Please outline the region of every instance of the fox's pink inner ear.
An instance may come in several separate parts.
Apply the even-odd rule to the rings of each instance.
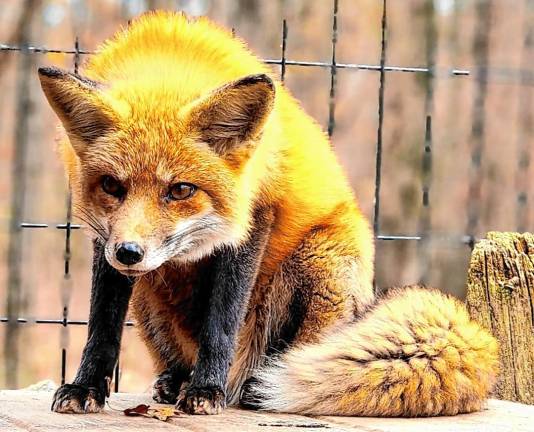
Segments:
[[[108,133],[114,126],[112,111],[103,103],[100,97],[97,83],[79,76],[57,68],[39,68],[38,72],[42,88],[49,103],[60,119],[69,137],[71,143],[78,155],[82,155],[94,140]]]
[[[196,103],[190,111],[190,125],[211,148],[220,155],[224,155],[241,144],[258,137],[273,107],[275,94],[274,82],[265,74],[247,76],[217,89]]]

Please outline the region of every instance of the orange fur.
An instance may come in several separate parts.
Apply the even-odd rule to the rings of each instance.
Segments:
[[[215,247],[241,244],[252,228],[252,211],[259,207],[272,210],[274,221],[259,273],[238,338],[235,356],[229,375],[228,402],[237,403],[243,382],[263,366],[266,352],[288,333],[296,346],[320,341],[324,344],[291,349],[276,367],[259,372],[268,392],[283,384],[277,377],[287,378],[280,403],[268,398],[265,407],[285,411],[319,412],[327,414],[428,415],[469,411],[479,406],[488,389],[494,372],[492,343],[477,345],[469,338],[474,334],[490,339],[467,319],[461,306],[432,292],[421,294],[430,301],[417,335],[406,327],[422,313],[420,300],[410,291],[398,301],[399,309],[380,305],[355,324],[349,324],[374,304],[372,287],[374,250],[371,229],[359,209],[351,189],[324,133],[275,78],[269,78],[270,71],[241,41],[206,19],[191,20],[180,14],[159,12],[145,14],[107,41],[82,69],[87,79],[53,69],[41,70],[41,83],[48,100],[60,118],[69,137],[60,144],[78,216],[92,226],[91,234],[106,241],[106,256],[110,264],[129,275],[131,270],[114,261],[113,245],[126,240],[140,243],[150,257],[132,267],[137,279],[131,304],[141,333],[153,357],[158,373],[176,361],[193,368],[197,356],[199,324],[193,290],[199,287]],[[178,250],[169,250],[163,245],[170,235],[204,223],[203,232]],[[180,181],[198,185],[198,191],[189,200],[170,202],[164,198],[169,186]],[[128,192],[121,200],[103,192],[102,177],[113,176]],[[389,359],[389,347],[420,351],[411,362]],[[317,373],[306,365],[304,354],[314,361],[313,367],[326,370],[323,383],[312,383],[320,392],[305,387]],[[437,400],[430,390],[436,387],[436,374],[443,372],[453,376]],[[418,385],[425,390],[423,399],[399,401],[399,394],[412,395]],[[321,335],[333,328],[346,327],[341,342]],[[458,323],[459,337],[441,326],[444,322]],[[321,402],[322,390],[336,392],[328,403]],[[452,340],[454,353],[439,343]],[[432,361],[426,358],[431,350],[441,350]],[[306,406],[294,400],[302,391]],[[434,344],[434,329],[443,337]],[[361,389],[345,388],[356,381]],[[371,397],[370,409],[363,405],[367,397]],[[351,357],[337,357],[349,349]],[[375,352],[386,357],[372,359]],[[476,386],[473,376],[483,380]],[[432,363],[434,371],[424,368]]]

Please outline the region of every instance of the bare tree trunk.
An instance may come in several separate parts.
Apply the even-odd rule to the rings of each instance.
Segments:
[[[418,256],[420,279],[420,283],[425,284],[429,282],[431,265],[431,240],[430,238],[431,224],[430,192],[432,176],[432,117],[434,106],[434,89],[435,83],[434,70],[436,61],[438,37],[436,25],[436,19],[434,6],[433,2],[425,2],[422,7],[424,21],[426,64],[430,72],[424,76],[425,108],[425,131],[421,172],[422,192],[422,207],[419,220],[419,232],[421,236],[421,241],[418,251]]]
[[[25,36],[24,33],[27,28],[28,24],[31,20],[36,8],[40,5],[40,0],[26,0],[21,7],[18,21],[14,28],[12,33],[6,42],[9,45],[19,45],[23,41]],[[0,77],[7,64],[8,60],[13,56],[13,53],[9,51],[0,51]]]
[[[146,10],[169,9],[172,9],[173,5],[174,2],[169,0],[147,0],[146,5],[147,5]]]
[[[473,46],[473,54],[477,67],[475,75],[476,83],[472,118],[472,126],[470,139],[471,143],[471,162],[468,195],[466,233],[475,238],[479,227],[480,209],[483,177],[482,161],[485,142],[486,124],[486,111],[485,106],[487,94],[487,89],[489,58],[489,48],[491,25],[491,16],[493,4],[493,0],[477,0],[476,7],[476,22]]]
[[[16,116],[13,159],[12,163],[10,232],[8,250],[8,270],[7,307],[6,315],[9,319],[7,326],[4,347],[6,382],[8,389],[17,387],[19,353],[19,329],[16,319],[20,312],[22,303],[21,290],[22,248],[22,235],[20,225],[24,212],[24,201],[26,181],[25,173],[28,138],[29,117],[31,108],[30,93],[30,77],[34,70],[34,56],[23,51],[18,56],[19,63],[18,67],[16,97]],[[28,44],[30,39],[32,18],[40,2],[36,0],[27,0],[23,6],[23,18],[19,23],[17,44],[23,46]]]
[[[517,193],[516,204],[516,227],[519,232],[523,232],[528,230],[531,222],[529,219],[530,210],[528,193],[530,182],[530,169],[532,150],[532,144],[534,136],[533,117],[533,99],[531,90],[519,87],[518,104],[518,122],[517,165],[515,184]],[[534,0],[525,0],[523,40],[520,65],[521,70],[528,70],[534,57]]]

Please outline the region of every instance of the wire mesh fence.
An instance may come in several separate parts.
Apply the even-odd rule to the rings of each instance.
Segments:
[[[379,74],[378,92],[376,96],[378,123],[376,132],[374,197],[372,226],[377,241],[416,242],[420,245],[419,258],[424,268],[428,254],[427,246],[429,238],[445,245],[463,245],[468,248],[474,245],[479,210],[480,188],[480,168],[484,150],[484,118],[481,109],[484,103],[486,85],[489,79],[514,80],[525,86],[533,86],[534,75],[527,70],[490,70],[487,64],[487,53],[482,49],[474,76],[470,70],[455,67],[441,68],[433,64],[432,53],[427,53],[427,66],[401,66],[388,64],[388,17],[387,0],[382,0],[382,14],[377,25],[380,29],[380,64],[341,63],[337,61],[336,53],[338,38],[339,0],[332,0],[332,24],[330,36],[331,44],[331,58],[329,62],[296,60],[287,58],[287,43],[292,33],[287,21],[283,20],[281,28],[280,58],[264,59],[265,63],[279,67],[280,79],[284,82],[288,68],[321,68],[329,71],[329,87],[327,132],[331,137],[336,127],[337,74],[339,70],[366,71]],[[420,154],[421,174],[420,197],[422,205],[418,232],[395,234],[383,232],[381,225],[381,212],[384,120],[388,114],[385,108],[385,92],[388,74],[422,74],[427,81],[424,117],[420,120],[424,125],[423,145]],[[465,233],[454,236],[432,233],[430,227],[430,198],[433,175],[433,138],[432,81],[444,77],[461,80],[472,80],[476,82],[476,100],[473,106],[473,125],[471,133],[471,174],[469,180],[469,194]],[[70,196],[66,196],[65,220],[54,224],[16,220],[16,230],[33,230],[38,237],[38,231],[49,229],[62,231],[64,235],[64,268],[61,288],[62,316],[54,319],[20,317],[10,305],[14,300],[7,298],[7,316],[0,317],[0,322],[8,326],[35,325],[62,325],[60,377],[63,384],[66,379],[66,365],[69,326],[87,326],[87,320],[70,319],[69,307],[72,284],[71,276],[72,236],[77,235],[82,226],[72,221]],[[91,56],[95,51],[81,47],[77,37],[68,50],[33,45],[19,46],[0,43],[0,51],[15,52],[23,56],[56,53],[72,56],[73,71],[77,73],[83,56]],[[523,145],[518,160],[517,214],[519,219],[528,210],[528,185],[521,181],[521,175],[528,169],[528,145]],[[121,370],[117,363],[113,388],[118,392]],[[490,25],[484,19],[478,31],[483,42],[484,25]],[[518,229],[526,229],[525,224],[518,223]],[[125,326],[132,327],[135,323],[128,321]],[[524,58],[524,67],[528,68],[528,60]],[[528,116],[520,121],[529,122]],[[527,104],[529,100],[523,100],[522,104]],[[531,44],[530,38],[524,44]],[[421,278],[424,283],[424,272]]]

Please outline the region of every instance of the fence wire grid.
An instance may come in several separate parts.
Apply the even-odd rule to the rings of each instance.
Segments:
[[[338,39],[338,25],[339,9],[338,0],[332,0],[331,62],[291,60],[286,57],[286,50],[289,32],[287,20],[282,20],[280,59],[263,59],[266,64],[279,66],[281,82],[285,80],[287,67],[300,67],[329,69],[330,77],[327,132],[331,137],[335,129],[336,91],[337,70],[342,69],[375,72],[379,74],[379,84],[377,97],[378,115],[378,125],[376,133],[374,199],[372,225],[376,241],[414,241],[420,243],[420,258],[424,260],[430,234],[429,214],[432,177],[432,152],[433,148],[432,135],[432,85],[427,92],[425,104],[427,109],[423,120],[425,127],[423,145],[421,149],[421,165],[422,171],[421,194],[422,209],[420,217],[420,232],[395,235],[381,232],[380,220],[382,173],[383,139],[385,110],[384,97],[388,73],[399,73],[422,74],[428,76],[431,81],[436,78],[449,77],[456,79],[474,79],[477,84],[479,97],[483,97],[486,83],[490,78],[504,82],[514,81],[527,86],[534,85],[534,74],[526,70],[513,70],[478,68],[474,76],[470,70],[454,67],[441,69],[432,64],[423,67],[417,66],[397,66],[387,64],[388,41],[387,0],[382,0],[382,13],[380,23],[380,64],[338,63],[336,59],[336,46]],[[57,319],[29,318],[8,315],[0,318],[0,323],[10,326],[29,324],[62,326],[60,378],[63,385],[66,380],[66,364],[69,326],[86,326],[89,321],[69,319],[69,303],[71,288],[70,262],[72,253],[71,238],[73,232],[81,230],[82,225],[72,223],[70,194],[66,199],[67,209],[64,222],[53,224],[15,221],[18,229],[54,229],[64,231],[64,266],[62,289],[63,315]],[[465,234],[455,237],[432,234],[432,240],[454,245],[460,244],[472,248],[476,240],[475,236],[478,220],[477,192],[480,188],[478,172],[481,165],[483,150],[479,137],[484,126],[479,113],[474,112],[474,122],[479,122],[473,126],[471,152],[471,162],[472,174],[469,181],[469,206]],[[73,55],[73,72],[78,73],[81,57],[94,54],[94,51],[81,48],[77,36],[71,49],[60,49],[29,45],[24,47],[0,43],[0,51],[12,51],[25,55],[56,53]],[[518,209],[527,205],[527,192],[520,189],[517,193]],[[114,382],[114,391],[118,393],[121,374],[120,362],[116,363]],[[134,327],[133,321],[126,321],[125,327]],[[519,160],[518,165],[519,172],[525,168]]]

